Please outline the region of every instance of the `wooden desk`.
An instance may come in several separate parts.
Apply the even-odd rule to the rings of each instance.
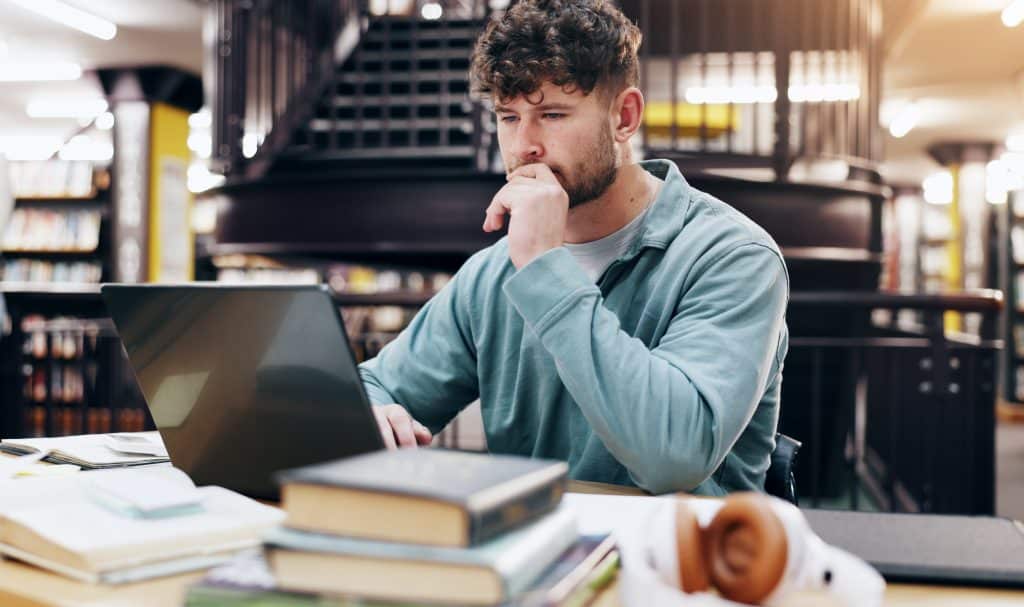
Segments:
[[[121,586],[92,585],[75,581],[16,561],[2,560],[0,564],[0,607],[182,607],[188,586],[202,578],[205,573],[197,572]],[[1010,607],[1024,605],[1024,591],[931,586],[891,585],[887,588],[886,605],[897,607],[959,607],[967,604],[973,607]],[[638,490],[596,483],[572,482],[569,488],[573,492],[631,495],[643,494]],[[809,593],[795,597],[787,604],[796,607],[820,607],[837,604],[816,593]],[[598,607],[619,607],[618,595],[614,586],[604,592],[595,604]]]
[[[0,562],[0,606],[12,607],[181,607],[184,603],[187,587],[202,577],[203,573],[193,573],[122,586],[105,586],[85,584],[9,560]],[[968,605],[972,607],[1018,607],[1024,603],[1024,591],[897,585],[890,585],[887,591],[885,605],[895,607],[960,607]],[[795,597],[787,604],[793,607],[820,607],[839,604],[826,600],[822,595],[809,593]],[[619,607],[618,594],[612,586],[595,603],[596,607]]]

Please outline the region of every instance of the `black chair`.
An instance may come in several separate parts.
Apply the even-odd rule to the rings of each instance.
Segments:
[[[771,463],[766,475],[765,486],[766,493],[788,501],[796,505],[797,499],[795,476],[796,458],[802,443],[781,433],[776,433],[776,446],[771,456]]]

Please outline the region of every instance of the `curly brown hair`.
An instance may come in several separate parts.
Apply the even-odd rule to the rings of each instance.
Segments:
[[[473,92],[484,97],[496,95],[498,100],[509,100],[521,96],[529,97],[538,91],[544,82],[550,82],[571,91],[579,90],[588,95],[596,89],[602,93],[617,93],[627,87],[638,85],[638,50],[642,37],[638,28],[609,0],[520,0],[501,16],[491,20],[475,45],[470,70]]]

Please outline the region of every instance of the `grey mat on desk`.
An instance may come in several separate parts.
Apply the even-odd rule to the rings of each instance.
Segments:
[[[1012,520],[990,517],[902,514],[836,511],[803,509],[811,526],[823,540],[859,556],[874,565],[888,581],[1024,587],[1024,528]]]

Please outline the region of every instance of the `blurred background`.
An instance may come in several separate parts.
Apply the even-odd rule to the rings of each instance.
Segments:
[[[98,293],[99,283],[191,281],[325,283],[332,287],[358,358],[372,357],[451,276],[468,256],[496,240],[479,229],[481,213],[503,180],[491,110],[468,93],[469,52],[486,19],[510,3],[488,0],[0,0],[0,169],[1,286],[5,307],[0,319],[0,435],[11,438],[153,427]],[[781,430],[803,442],[797,475],[802,502],[827,508],[1024,515],[1024,382],[1024,0],[621,0],[620,7],[643,31],[641,80],[649,105],[636,153],[675,161],[691,183],[720,197],[765,227],[782,247],[791,275],[791,350],[785,366]],[[487,449],[478,416],[472,406],[436,440],[445,447]]]

